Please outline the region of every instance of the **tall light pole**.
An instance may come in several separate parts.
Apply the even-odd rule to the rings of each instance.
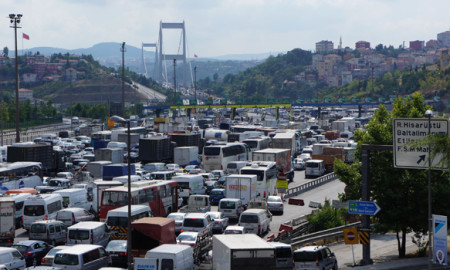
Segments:
[[[125,117],[125,98],[124,83],[125,77],[124,60],[124,54],[126,50],[125,49],[125,42],[123,42],[120,50],[122,53],[122,117]]]
[[[429,241],[428,239],[429,245],[429,254],[428,258],[429,260],[428,265],[428,269],[432,270],[433,256],[432,231],[433,231],[432,224],[432,216],[431,189],[431,146],[429,142],[428,147],[428,225]],[[425,113],[425,114],[428,118],[428,136],[430,136],[431,132],[431,121],[432,111],[428,109]]]
[[[197,70],[197,66],[195,66],[194,69],[194,90],[195,100],[197,100],[197,93],[196,78]]]
[[[126,123],[127,125],[127,157],[128,177],[127,181],[128,185],[128,208],[127,235],[127,252],[128,270],[132,270],[133,268],[131,252],[132,241],[131,236],[131,206],[132,202],[131,189],[131,173],[130,154],[131,150],[130,143],[130,121],[116,115],[112,116],[111,116],[110,120],[113,121],[117,122]]]
[[[22,14],[9,14],[10,22],[11,23],[10,28],[14,28],[15,46],[15,96],[16,118],[16,142],[20,142],[19,120],[19,83],[18,62],[17,41],[17,28],[21,28],[19,25],[21,20]]]

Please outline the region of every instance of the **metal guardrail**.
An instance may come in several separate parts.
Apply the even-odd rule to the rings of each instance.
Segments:
[[[290,244],[293,246],[299,246],[310,242],[322,240],[330,238],[335,237],[343,236],[343,229],[355,227],[359,226],[362,222],[358,222],[350,224],[326,230],[304,235],[290,239]]]
[[[337,179],[337,175],[335,173],[331,173],[315,179],[304,184],[291,188],[289,188],[284,196],[284,198],[288,198],[296,196],[304,192],[316,187],[333,180]]]

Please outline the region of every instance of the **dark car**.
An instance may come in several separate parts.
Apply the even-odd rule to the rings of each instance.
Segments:
[[[13,245],[12,247],[17,249],[24,256],[26,263],[27,266],[33,266],[40,265],[41,263],[42,258],[49,252],[49,250],[53,248],[54,247],[50,245],[43,241],[31,240],[24,240],[26,241],[21,241]]]
[[[112,262],[112,266],[117,267],[122,267],[127,268],[128,265],[127,260],[127,240],[112,240],[107,244],[106,248],[105,248],[111,258]]]
[[[220,187],[220,185],[217,181],[213,181],[211,180],[209,181],[205,181],[204,185],[206,186],[206,192],[205,192],[208,196],[212,190]]]

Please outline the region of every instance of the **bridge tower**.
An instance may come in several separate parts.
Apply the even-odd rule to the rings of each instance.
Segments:
[[[155,80],[155,79],[159,73],[158,69],[157,71],[158,65],[158,47],[156,43],[142,43],[142,73],[145,74],[146,77],[153,77],[151,78]],[[147,68],[145,61],[144,50],[145,47],[155,48],[155,60],[154,65],[153,72],[152,76],[149,76]]]
[[[171,61],[175,60],[182,61],[183,77],[183,85],[187,88],[187,74],[188,66],[186,56],[186,44],[185,25],[184,21],[180,23],[163,23],[161,20],[160,24],[159,39],[159,50],[156,51],[158,56],[156,60],[157,66],[157,73],[156,79],[159,83],[163,81],[163,61],[169,60]],[[178,54],[165,54],[163,51],[163,29],[181,29],[182,33],[182,52]]]

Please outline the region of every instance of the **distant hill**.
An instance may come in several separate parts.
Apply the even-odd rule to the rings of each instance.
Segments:
[[[213,57],[190,58],[191,66],[198,66],[197,78],[202,79],[208,77],[213,77],[216,72],[221,78],[229,73],[234,74],[256,65],[271,55],[276,55],[279,53],[261,53],[257,54],[236,54]],[[79,55],[90,55],[102,65],[109,67],[117,68],[121,66],[122,56],[120,51],[121,43],[115,42],[106,42],[93,45],[92,47],[69,50],[69,49],[49,47],[36,47],[25,50],[33,54],[37,52],[44,55],[49,56],[56,53],[66,54],[67,53]],[[142,52],[141,48],[136,47],[126,44],[125,61],[126,67],[137,73],[144,73],[142,66]],[[144,57],[150,77],[154,66],[155,52],[153,51],[144,50]],[[173,77],[172,72],[172,67],[168,71],[168,78]]]

